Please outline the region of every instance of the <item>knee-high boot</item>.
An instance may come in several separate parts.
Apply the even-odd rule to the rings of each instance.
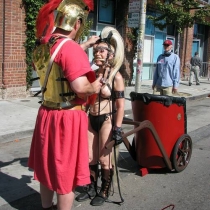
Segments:
[[[89,165],[90,172],[90,176],[91,182],[89,185],[85,186],[84,191],[75,198],[78,202],[82,202],[88,199],[90,199],[94,197],[95,195],[96,197],[97,190],[97,186],[98,170],[98,165]]]
[[[102,179],[101,177],[102,182],[101,189],[99,193],[93,198],[90,204],[94,206],[99,206],[103,205],[104,202],[108,199],[113,175],[114,171],[113,168],[111,169],[101,169],[101,171]]]

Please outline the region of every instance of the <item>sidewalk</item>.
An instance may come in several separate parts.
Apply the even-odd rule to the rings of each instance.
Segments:
[[[0,123],[0,143],[11,141],[15,141],[14,140],[31,136],[34,128],[37,112],[40,105],[39,103],[40,99],[39,97],[30,97],[22,99],[4,100],[0,100],[0,114],[1,118]],[[188,86],[188,81],[181,81],[178,91],[181,94],[179,95],[187,98],[187,100],[192,100],[197,99],[208,96],[210,93],[210,80],[201,78],[201,85],[195,85],[195,82],[192,86]],[[129,98],[131,97],[129,96],[130,92],[135,91],[135,87],[126,87],[125,94],[126,101],[125,106],[125,115],[128,111],[131,112],[131,104]],[[146,80],[142,82],[140,93],[153,93],[151,88],[152,84],[152,80]]]
[[[33,172],[27,168],[27,160],[30,146],[31,138],[33,131],[38,109],[40,105],[38,102],[41,99],[38,97],[29,97],[24,99],[4,100],[0,100],[0,143],[1,147],[0,154],[0,177],[1,181],[0,188],[0,207],[7,204],[35,193],[39,192],[39,184],[33,178]],[[193,100],[208,96],[210,93],[210,82],[206,79],[201,79],[201,85],[196,85],[188,86],[188,81],[182,81],[179,88],[180,95],[184,96],[189,100]],[[126,101],[125,106],[125,117],[132,118],[132,113],[129,92],[135,91],[135,87],[126,87],[125,94]],[[152,93],[151,85],[152,81],[143,81],[141,87],[141,93]],[[120,154],[119,160],[125,160],[129,155],[128,151],[122,143],[119,148]],[[126,127],[123,128],[126,132]],[[130,141],[132,136],[129,136]]]

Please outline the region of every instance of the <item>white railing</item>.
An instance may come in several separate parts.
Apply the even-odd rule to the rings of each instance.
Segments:
[[[208,78],[209,81],[210,79],[210,62],[202,62],[201,70],[200,71],[200,75],[198,76]],[[147,79],[151,80],[153,79],[153,75],[156,65],[156,63],[143,63],[143,69],[149,71],[149,77],[147,78],[143,78],[144,81],[144,79],[149,80]],[[136,63],[134,63],[134,67],[133,78],[131,83],[134,84],[135,84],[136,70]]]

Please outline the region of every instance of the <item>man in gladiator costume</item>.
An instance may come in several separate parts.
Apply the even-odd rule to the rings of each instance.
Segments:
[[[85,106],[87,102],[94,103],[95,97],[99,92],[102,85],[100,81],[101,77],[95,80],[95,75],[90,66],[87,55],[79,44],[74,40],[78,40],[84,27],[85,21],[89,11],[93,6],[92,2],[85,0],[51,0],[43,6],[39,12],[36,24],[37,37],[39,40],[33,54],[33,61],[35,69],[39,77],[42,93],[42,101],[38,113],[31,145],[28,166],[34,170],[34,178],[40,182],[40,188],[41,200],[43,209],[52,209],[67,210],[71,209],[74,198],[74,189],[79,185],[85,185],[90,183],[90,173],[88,167],[89,158],[88,153],[88,119],[85,111]],[[57,194],[57,206],[52,204],[54,192]]]
[[[96,72],[96,77],[102,74],[103,85],[94,104],[90,105],[89,114],[89,125],[88,129],[89,147],[89,157],[90,161],[89,164],[91,184],[87,186],[85,191],[77,196],[76,199],[79,203],[88,199],[92,199],[90,204],[94,206],[100,206],[108,199],[112,178],[114,171],[112,158],[112,150],[106,149],[106,145],[111,141],[114,140],[116,146],[122,142],[122,131],[121,127],[124,115],[124,81],[122,76],[118,71],[122,64],[124,57],[124,46],[122,38],[116,29],[112,27],[105,27],[101,33],[101,39],[93,46],[94,63],[99,67]],[[98,193],[97,189],[98,169],[98,162],[101,167],[101,187]]]

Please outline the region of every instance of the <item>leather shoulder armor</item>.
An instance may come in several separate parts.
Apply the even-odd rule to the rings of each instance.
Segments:
[[[70,101],[76,98],[76,94],[71,90],[70,85],[66,78],[64,77],[63,72],[60,66],[59,66],[54,62],[53,62],[46,86],[46,89],[43,95],[43,105],[44,105],[50,108],[60,109],[65,108],[71,105]],[[46,44],[42,44],[38,46],[37,47],[33,53],[33,61],[37,75],[38,75],[40,83],[40,86],[43,87],[49,62],[51,57],[50,54],[50,47],[48,43]]]

